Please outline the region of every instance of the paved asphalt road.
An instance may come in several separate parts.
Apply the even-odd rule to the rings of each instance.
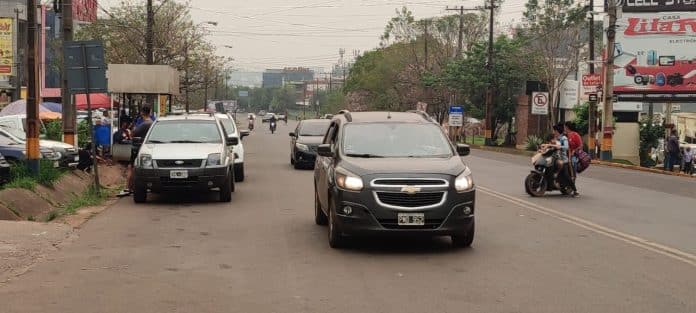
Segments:
[[[232,204],[215,203],[216,197],[175,195],[152,197],[147,205],[135,205],[127,198],[89,222],[72,242],[22,276],[0,286],[0,312],[421,312],[680,312],[696,312],[696,206],[693,180],[596,167],[580,179],[581,199],[553,197],[532,200],[523,193],[522,179],[528,170],[528,158],[479,152],[468,158],[479,186],[477,202],[477,236],[472,249],[452,250],[447,238],[417,240],[375,239],[355,240],[349,248],[336,251],[328,247],[326,229],[313,223],[312,171],[294,171],[289,164],[289,126],[281,125],[275,136],[261,129],[245,140],[248,180],[238,185]]]

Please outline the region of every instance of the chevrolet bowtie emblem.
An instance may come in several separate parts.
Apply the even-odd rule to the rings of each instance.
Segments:
[[[410,186],[406,186],[401,188],[401,192],[402,192],[413,195],[421,191],[421,189],[420,187]]]

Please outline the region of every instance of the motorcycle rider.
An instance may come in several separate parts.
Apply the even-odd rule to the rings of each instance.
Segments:
[[[579,195],[574,181],[572,178],[569,155],[570,146],[568,137],[564,133],[564,124],[558,124],[553,127],[553,133],[557,143],[543,145],[543,147],[553,147],[558,149],[557,160],[558,178],[564,180],[565,184],[573,190],[572,197],[578,197]]]
[[[272,115],[269,120],[269,123],[271,131],[273,132],[276,130],[272,129],[277,125],[277,119],[275,115]]]
[[[254,116],[253,114],[249,114],[248,116],[248,120],[249,126],[248,125],[249,130],[253,130],[254,126]]]

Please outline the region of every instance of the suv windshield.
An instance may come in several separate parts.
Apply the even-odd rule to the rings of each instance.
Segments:
[[[299,131],[299,136],[324,136],[329,126],[329,122],[328,121],[325,123],[303,123]]]
[[[347,156],[362,157],[448,157],[452,157],[452,150],[448,140],[437,126],[432,124],[400,123],[371,123],[367,124],[351,124],[346,126],[344,130],[343,151]]]
[[[146,142],[151,144],[162,143],[222,143],[222,139],[216,121],[164,121],[154,124]]]

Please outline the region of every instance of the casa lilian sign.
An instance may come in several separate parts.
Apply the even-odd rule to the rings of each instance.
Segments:
[[[623,12],[668,12],[691,11],[696,11],[696,0],[618,0],[622,8]],[[606,0],[605,5],[606,7]]]

